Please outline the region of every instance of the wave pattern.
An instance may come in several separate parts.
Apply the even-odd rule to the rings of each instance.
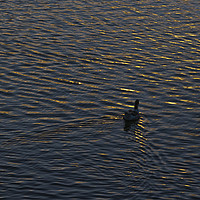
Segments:
[[[148,0],[136,1],[54,1],[48,0],[40,1],[17,1],[10,0],[1,2],[0,8],[1,12],[0,69],[0,109],[1,131],[1,187],[0,192],[2,198],[17,199],[21,197],[47,199],[82,199],[86,197],[90,199],[198,199],[199,161],[198,157],[199,104],[200,80],[199,55],[200,51],[199,28],[199,4],[196,0],[181,1],[177,0],[157,1]],[[141,105],[141,118],[138,124],[125,125],[122,120],[122,115],[124,111],[133,107],[133,103],[136,98],[140,99]]]

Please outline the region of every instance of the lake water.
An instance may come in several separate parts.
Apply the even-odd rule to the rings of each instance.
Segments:
[[[200,25],[200,5],[198,0],[141,0],[107,1],[99,0],[81,1],[63,0],[21,1],[8,0],[1,2],[0,8],[1,14],[0,21],[1,38],[0,49],[0,123],[0,150],[1,154],[0,163],[0,199],[16,200],[27,199],[64,200],[68,199],[107,200],[153,200],[157,199],[168,200],[178,199],[183,200],[200,199],[200,156],[199,152],[200,142],[199,138],[200,120],[200,39],[199,35]],[[133,108],[135,99],[140,99],[140,106],[141,118],[137,123],[125,124],[123,120],[123,115],[125,111]]]

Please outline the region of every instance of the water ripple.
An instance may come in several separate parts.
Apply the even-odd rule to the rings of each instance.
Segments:
[[[199,177],[198,169],[199,163],[198,159],[199,101],[199,47],[200,41],[198,37],[199,29],[199,5],[195,0],[181,1],[153,1],[149,0],[135,1],[58,1],[26,2],[9,0],[1,2],[1,13],[0,70],[1,140],[1,187],[0,191],[2,198],[14,199],[23,196],[28,198],[53,199],[84,199],[87,195],[88,199],[189,199],[198,198],[198,192],[197,188]],[[135,99],[140,99],[141,120],[136,124],[124,124],[122,117],[125,110],[133,108]]]

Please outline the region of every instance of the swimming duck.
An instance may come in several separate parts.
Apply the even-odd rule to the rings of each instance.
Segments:
[[[138,99],[135,101],[135,105],[133,110],[130,110],[126,111],[124,116],[123,119],[127,121],[134,121],[138,120],[140,116],[139,115],[138,104],[139,106],[139,100]]]

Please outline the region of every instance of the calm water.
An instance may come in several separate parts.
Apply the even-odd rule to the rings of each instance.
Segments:
[[[68,199],[129,200],[179,199],[183,200],[200,199],[199,185],[200,181],[199,131],[200,125],[200,40],[199,36],[200,18],[200,5],[198,0],[143,0],[105,1],[101,0],[79,1],[65,0],[20,1],[9,0],[1,1],[0,8],[1,13],[0,74],[0,115],[0,150],[1,154],[0,163],[0,199],[46,199]],[[122,119],[125,110],[132,108],[136,98],[140,99],[141,118],[138,123],[126,125]]]

